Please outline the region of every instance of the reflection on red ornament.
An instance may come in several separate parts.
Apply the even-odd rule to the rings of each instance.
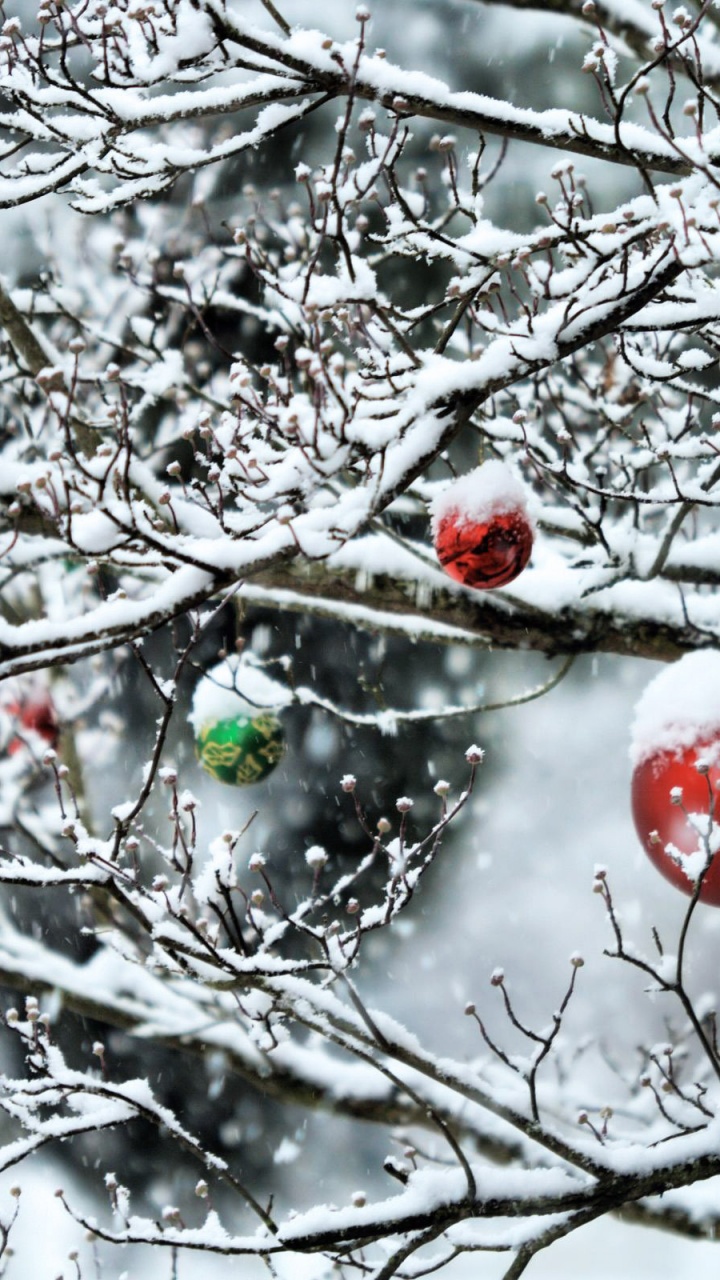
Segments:
[[[720,849],[720,736],[685,748],[658,750],[636,765],[632,780],[632,811],[637,832],[648,856],[658,870],[676,887],[690,896],[696,886],[683,869],[680,858],[673,856],[673,849],[686,856],[695,854],[691,868],[695,876],[702,871],[707,855],[705,840],[709,831],[709,850]],[[702,902],[720,907],[720,855],[716,853],[704,877],[699,897]]]
[[[533,531],[529,519],[522,509],[493,513],[484,523],[469,519],[461,512],[451,511],[437,519],[434,528],[434,543],[437,555],[446,572],[456,580],[473,589],[489,589],[503,586],[514,580],[527,565],[533,546]]]
[[[447,573],[463,585],[479,590],[501,587],[514,580],[527,565],[532,550],[534,531],[528,508],[528,495],[523,485],[504,462],[492,458],[438,492],[431,505],[433,540],[438,559]]]

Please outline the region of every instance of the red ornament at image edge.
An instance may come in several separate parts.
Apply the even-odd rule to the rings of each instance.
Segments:
[[[7,747],[8,754],[13,755],[22,750],[31,742],[36,734],[47,747],[56,747],[59,736],[59,726],[54,706],[50,697],[7,703],[4,710],[15,719],[20,731],[18,736],[12,738]]]
[[[437,520],[434,531],[434,543],[437,556],[446,572],[458,582],[475,589],[489,589],[503,586],[514,580],[527,565],[533,546],[533,530],[528,518],[523,511],[517,509],[494,514],[485,522],[465,520],[459,513],[451,511]]]
[[[718,740],[707,740],[692,747],[676,750],[662,750],[648,757],[635,767],[632,779],[632,813],[638,835],[651,862],[676,888],[691,896],[695,885],[666,851],[666,846],[670,844],[685,854],[692,854],[702,847],[702,837],[688,821],[688,814],[709,814],[710,793],[717,797],[720,780],[720,767],[712,765],[706,775],[697,771],[696,762],[712,749],[713,756],[717,755]],[[720,854],[716,854],[704,879],[699,900],[709,905],[720,906]],[[670,795],[673,788],[682,788],[682,805],[673,804]],[[720,803],[716,803],[715,824],[720,824]],[[720,825],[714,825],[713,832],[720,831]]]

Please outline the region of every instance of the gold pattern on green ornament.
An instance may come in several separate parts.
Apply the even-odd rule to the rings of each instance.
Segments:
[[[274,769],[285,752],[284,732],[276,715],[271,712],[260,712],[255,716],[244,716],[212,722],[201,726],[196,737],[196,749],[203,768],[218,781],[231,785],[248,785],[262,780]]]

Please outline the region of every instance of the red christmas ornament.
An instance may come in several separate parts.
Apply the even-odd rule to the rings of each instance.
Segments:
[[[466,586],[480,590],[503,586],[514,580],[527,565],[532,549],[534,532],[522,487],[502,463],[489,461],[443,492],[433,505],[433,536],[436,553],[446,573]]]
[[[695,855],[688,867],[695,876],[702,871],[707,859],[706,839],[712,852],[720,847],[720,804],[717,799],[720,770],[717,763],[720,749],[720,731],[714,741],[701,743],[683,750],[664,750],[649,756],[636,766],[632,780],[632,812],[638,835],[648,856],[657,869],[677,888],[690,896],[696,885],[683,868],[681,856]],[[700,901],[720,907],[720,858],[716,853],[702,882]],[[712,806],[713,819],[708,821]]]
[[[720,703],[720,652],[708,650],[690,654],[662,670],[649,684],[638,702],[632,732],[631,757],[634,767],[631,788],[632,813],[639,838],[653,865],[677,888],[689,895],[694,892],[698,878],[702,876],[699,900],[720,907]]]
[[[40,689],[34,689],[23,696],[14,697],[3,704],[2,710],[13,719],[17,731],[7,745],[8,755],[14,755],[27,748],[38,752],[57,745],[59,734],[59,725],[54,705],[48,691]]]
[[[438,521],[435,533],[435,547],[438,558],[446,572],[457,581],[475,589],[488,589],[503,586],[514,580],[524,569],[530,557],[533,541],[532,529],[525,515],[520,511],[496,514],[487,522],[466,522],[451,515]]]

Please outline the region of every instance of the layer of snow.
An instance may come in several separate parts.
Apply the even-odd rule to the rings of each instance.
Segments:
[[[434,533],[442,520],[451,515],[465,523],[486,521],[493,515],[519,510],[528,516],[528,499],[524,487],[505,464],[491,459],[454,482],[433,499],[431,509]]]
[[[273,680],[246,658],[242,659],[235,655],[229,655],[202,677],[195,690],[189,720],[196,732],[205,724],[235,718],[240,715],[255,715],[259,709],[279,709],[289,704],[292,699],[289,690]]]
[[[660,672],[649,684],[637,703],[631,733],[630,755],[634,766],[657,751],[688,747],[720,729],[720,653],[713,650],[690,653]]]

